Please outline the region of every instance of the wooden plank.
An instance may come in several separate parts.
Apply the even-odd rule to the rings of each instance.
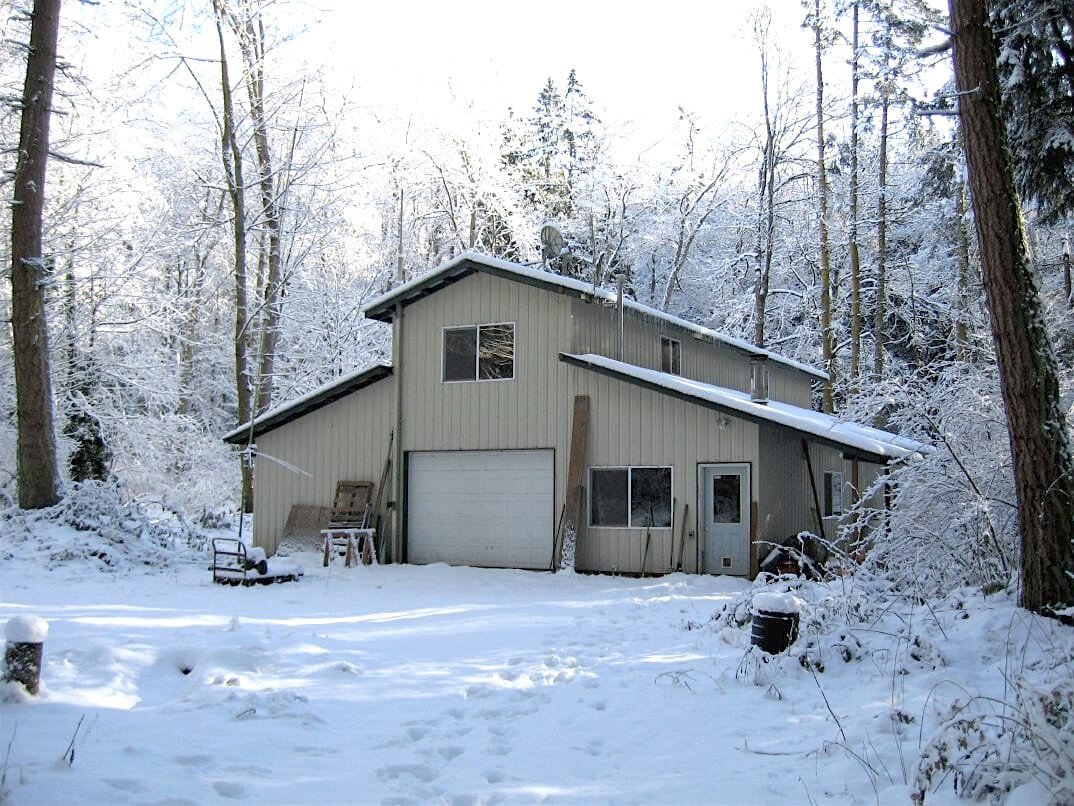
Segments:
[[[565,511],[565,516],[562,520],[560,532],[557,536],[553,559],[553,570],[558,569],[562,560],[563,541],[566,534],[573,533],[577,541],[581,516],[583,479],[584,475],[590,399],[588,395],[576,395],[574,401],[572,432],[568,468]]]

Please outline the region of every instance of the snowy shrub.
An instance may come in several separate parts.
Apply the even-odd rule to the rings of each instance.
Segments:
[[[151,508],[131,498],[124,485],[117,481],[72,483],[63,499],[53,507],[40,510],[23,510],[12,507],[0,513],[0,519],[9,538],[6,547],[21,554],[39,554],[43,564],[53,567],[70,563],[88,563],[103,570],[124,570],[133,565],[167,566],[182,553],[205,550],[207,536],[177,513],[159,507]]]
[[[871,404],[861,400],[854,416],[868,420],[885,401],[904,400],[905,404],[887,412],[885,427],[915,436],[936,448],[932,454],[915,457],[894,467],[886,479],[882,476],[853,511],[842,532],[849,536],[856,527],[869,527],[868,550],[855,557],[843,557],[844,564],[890,583],[891,589],[919,596],[941,596],[963,585],[1002,590],[1012,582],[1017,568],[1018,540],[1016,500],[1007,429],[995,373],[967,364],[950,364],[933,380],[910,388],[895,382],[875,388]],[[868,504],[869,497],[886,491],[890,498],[890,509],[873,510]]]
[[[967,799],[1000,802],[1009,791],[1033,777],[1052,795],[1052,804],[1060,805],[1074,803],[1074,679],[1069,676],[1053,684],[1037,688],[1019,680],[1013,684],[1014,701],[1009,703],[979,696],[964,704],[955,702],[950,717],[924,746],[917,764],[911,796],[914,803],[924,804],[928,793],[935,793],[949,779],[955,792]]]

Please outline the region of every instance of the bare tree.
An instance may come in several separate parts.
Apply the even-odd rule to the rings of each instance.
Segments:
[[[849,242],[848,247],[850,266],[851,298],[850,326],[851,334],[851,351],[850,374],[852,384],[856,384],[860,373],[861,331],[861,308],[860,255],[858,237],[859,201],[859,82],[860,78],[859,61],[859,0],[851,0],[852,24],[850,155],[851,163],[849,217]]]
[[[18,446],[17,451],[19,505],[26,509],[41,508],[57,503],[59,480],[56,450],[45,303],[45,291],[49,283],[50,266],[44,256],[42,238],[45,179],[49,152],[49,129],[55,73],[61,0],[34,0],[23,98],[18,156],[14,179],[11,242],[12,322],[17,407]]]
[[[986,4],[977,0],[950,0],[953,57],[969,183],[972,194],[985,294],[989,310],[1009,429],[1022,537],[1021,566],[1021,605],[1033,611],[1047,613],[1074,600],[1074,463],[1067,426],[1059,401],[1058,368],[1047,330],[1019,204],[1007,135],[1000,113],[1000,89],[996,65],[997,53]]]
[[[835,341],[832,329],[832,281],[828,224],[828,184],[825,159],[823,54],[829,43],[830,33],[823,25],[821,0],[815,0],[811,23],[814,33],[816,85],[818,226],[821,294],[821,338],[824,367],[829,376],[823,387],[823,410],[830,413],[833,409],[833,390],[836,380]]]

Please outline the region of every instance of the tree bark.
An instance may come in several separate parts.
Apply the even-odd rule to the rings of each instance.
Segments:
[[[760,55],[762,97],[765,126],[765,142],[758,179],[757,265],[755,270],[754,287],[755,324],[754,343],[759,347],[764,347],[767,301],[770,288],[770,279],[775,229],[774,203],[775,167],[775,138],[768,94],[767,26],[755,28]]]
[[[879,380],[883,375],[884,371],[886,340],[887,278],[887,146],[889,101],[886,86],[881,88],[881,113],[878,178],[877,223],[877,268],[874,317],[874,376]]]
[[[281,265],[281,210],[277,185],[278,178],[269,143],[264,95],[264,71],[265,53],[264,30],[259,10],[251,7],[242,9],[242,19],[235,19],[235,32],[243,59],[260,188],[261,212],[258,221],[263,231],[259,264],[267,270],[260,286],[259,362],[256,386],[255,416],[268,409],[271,399],[274,378],[275,352],[278,343],[283,279]]]
[[[1022,538],[1020,604],[1031,611],[1047,613],[1057,606],[1074,603],[1074,462],[1064,416],[1060,408],[1057,364],[1045,326],[1043,312],[1024,229],[1006,132],[1001,118],[995,44],[988,20],[987,4],[978,0],[950,0],[953,57],[969,183],[972,195],[985,294],[989,310],[1009,428]]]
[[[969,341],[969,319],[970,301],[969,297],[970,275],[970,251],[967,221],[966,191],[965,183],[961,182],[958,191],[958,223],[957,228],[958,250],[958,296],[956,332],[956,346],[958,360],[965,361],[970,360]]]
[[[829,376],[823,386],[823,411],[833,412],[833,390],[836,378],[832,324],[832,308],[830,254],[828,226],[828,193],[825,160],[825,151],[823,105],[823,92],[824,88],[822,67],[821,0],[815,0],[814,12],[816,87],[818,208],[819,252],[821,272],[821,336],[824,367]]]
[[[849,253],[851,282],[851,312],[850,316],[851,342],[851,356],[850,375],[852,384],[856,384],[860,373],[861,329],[860,286],[860,260],[858,236],[859,139],[858,134],[859,105],[858,100],[859,78],[859,2],[855,0],[852,4],[852,54],[851,67],[852,77],[850,146],[851,166],[850,189]]]
[[[221,154],[227,189],[232,208],[233,259],[235,306],[234,351],[238,422],[244,423],[252,419],[249,363],[245,189],[242,166],[242,155],[234,130],[235,118],[223,29],[225,12],[219,0],[213,0],[220,51],[221,87],[223,103],[221,134]],[[252,512],[253,490],[252,469],[248,461],[241,462],[242,481],[242,512]]]
[[[12,324],[17,416],[17,468],[19,505],[30,510],[54,505],[59,499],[59,487],[45,302],[50,270],[43,255],[42,235],[45,181],[49,148],[49,131],[59,30],[60,0],[34,0],[23,100],[18,157],[14,178],[11,241]]]

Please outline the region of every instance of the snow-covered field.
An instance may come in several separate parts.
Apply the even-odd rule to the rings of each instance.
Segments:
[[[298,583],[239,588],[212,585],[204,557],[189,554],[163,571],[129,564],[106,573],[89,562],[57,561],[46,571],[39,556],[14,553],[0,569],[0,620],[31,613],[48,620],[41,697],[16,697],[10,684],[0,708],[0,762],[10,803],[203,803],[239,800],[266,803],[906,803],[920,748],[944,718],[978,692],[1001,698],[1014,666],[1033,668],[1044,646],[1071,645],[1071,630],[1016,610],[1004,593],[988,598],[972,591],[921,607],[888,605],[851,631],[828,594],[845,583],[801,587],[809,623],[790,653],[766,664],[749,645],[748,582],[686,575],[641,579],[428,566],[322,567],[314,554],[300,556],[307,575]],[[1049,795],[1032,779],[1011,793],[1007,803],[1046,803]],[[926,802],[949,803],[956,798],[949,775]]]

